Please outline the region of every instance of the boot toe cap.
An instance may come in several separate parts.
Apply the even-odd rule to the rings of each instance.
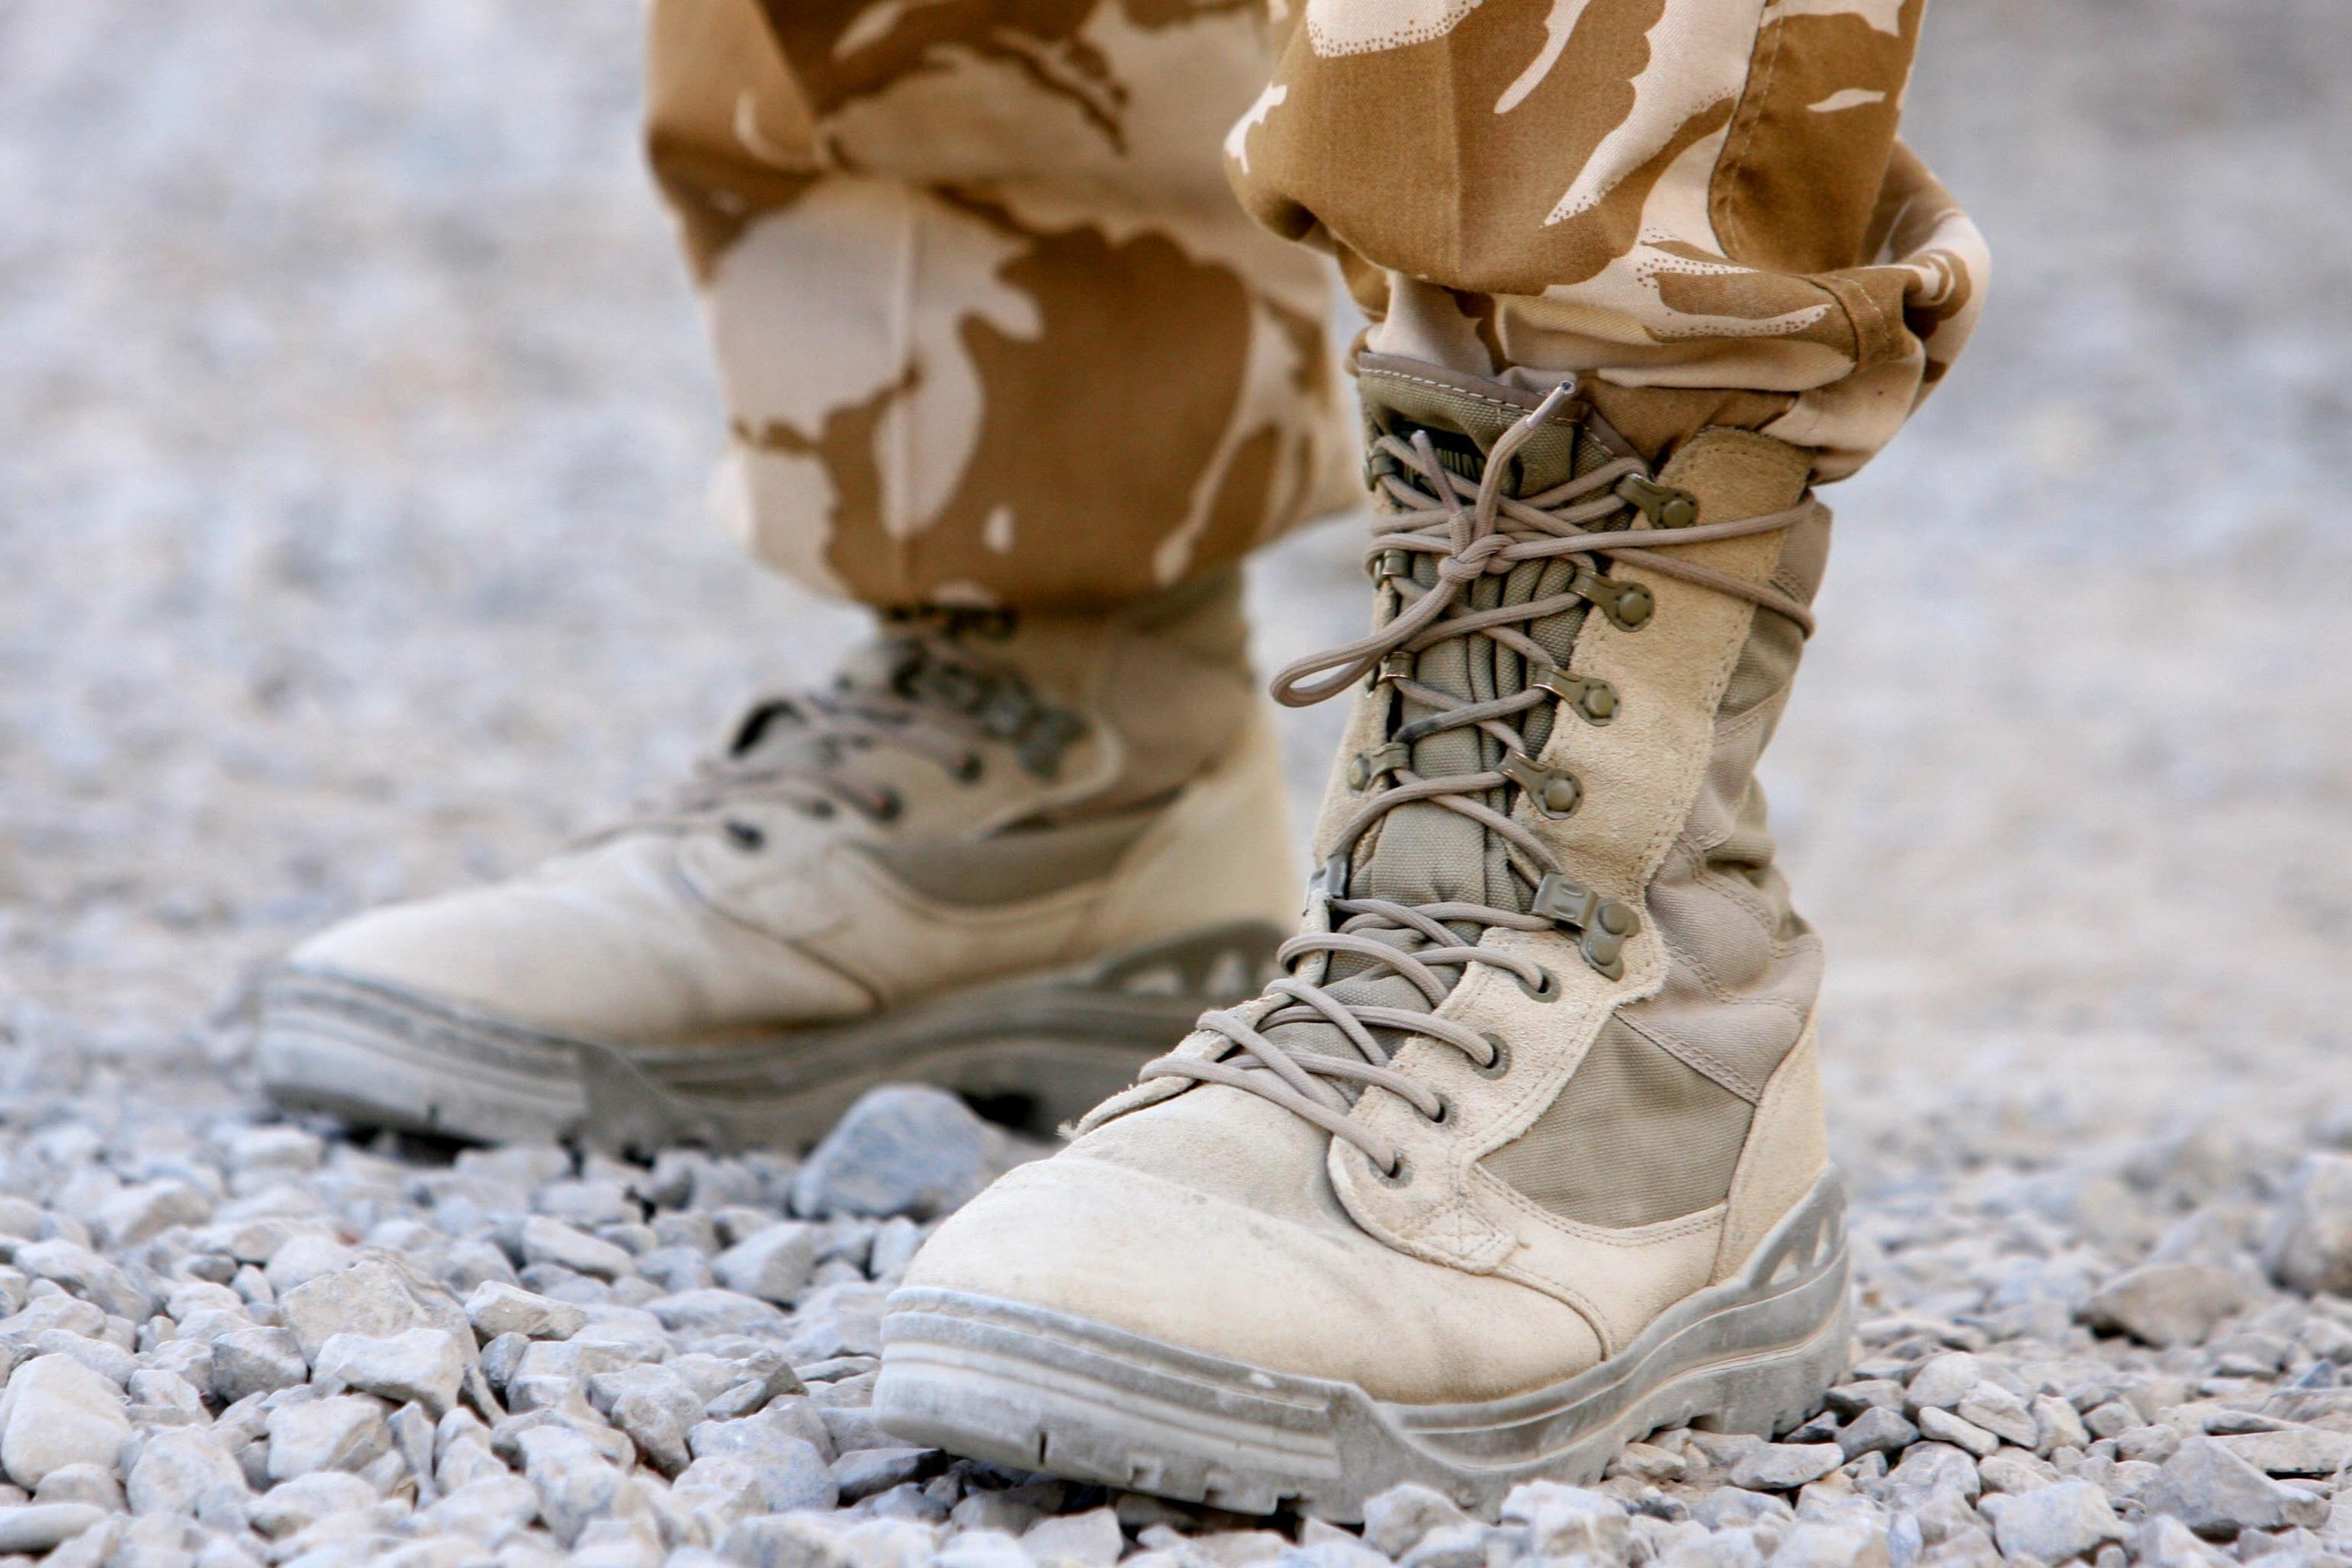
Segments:
[[[1071,1152],[1015,1170],[946,1223],[917,1257],[905,1283],[1036,1306],[1267,1371],[1353,1384],[1376,1398],[1416,1405],[1495,1398],[1575,1375],[1599,1361],[1601,1346],[1582,1316],[1560,1301],[1493,1275],[1475,1275],[1399,1253],[1338,1214],[1307,1218],[1275,1214],[1170,1177]]]
[[[703,910],[684,896],[606,878],[530,880],[378,909],[352,918],[300,944],[287,959],[290,968],[391,988],[426,1003],[452,1005],[548,1034],[620,1042],[676,1039],[757,1020],[818,1021],[856,1016],[872,1005],[865,989],[793,947]]]

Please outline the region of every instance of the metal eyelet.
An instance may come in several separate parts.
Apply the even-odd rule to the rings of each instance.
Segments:
[[[1384,1169],[1376,1162],[1368,1161],[1374,1179],[1388,1186],[1401,1188],[1411,1184],[1413,1178],[1412,1167],[1409,1158],[1400,1150],[1392,1166]]]
[[[1480,1037],[1490,1046],[1491,1056],[1486,1063],[1472,1063],[1473,1070],[1487,1079],[1499,1079],[1507,1073],[1510,1068],[1510,1054],[1507,1044],[1498,1035],[1485,1031]]]
[[[1661,483],[1639,474],[1629,474],[1618,482],[1612,492],[1643,513],[1654,526],[1668,529],[1689,527],[1698,520],[1697,500],[1688,492]]]
[[[830,820],[835,814],[835,806],[829,801],[819,799],[801,802],[801,809],[811,817],[819,820]]]
[[[1509,753],[1498,763],[1496,771],[1517,785],[1534,807],[1548,817],[1561,818],[1572,815],[1580,804],[1583,791],[1576,775],[1563,771],[1546,768],[1522,753]]]
[[[1529,684],[1550,692],[1586,722],[1596,727],[1606,726],[1617,716],[1622,703],[1614,687],[1605,680],[1571,674],[1557,668],[1546,667],[1536,673]]]
[[[1452,1110],[1452,1101],[1443,1095],[1439,1095],[1437,1109],[1433,1114],[1425,1114],[1423,1119],[1431,1126],[1443,1126],[1450,1120]]]
[[[979,781],[984,771],[984,760],[979,752],[969,752],[960,759],[951,774],[959,783],[969,784]]]
[[[885,787],[877,795],[872,814],[875,821],[887,823],[895,820],[902,814],[904,807],[903,796],[896,790]]]
[[[1583,888],[1555,873],[1542,878],[1530,902],[1530,910],[1578,934],[1580,950],[1591,968],[1611,981],[1622,978],[1624,972],[1622,948],[1640,931],[1640,917],[1633,906]]]
[[[1563,993],[1563,988],[1556,973],[1547,966],[1539,969],[1539,982],[1531,987],[1524,979],[1514,976],[1523,993],[1532,1000],[1546,1004],[1557,1001]]]
[[[1570,590],[1600,608],[1607,618],[1622,631],[1636,631],[1648,623],[1655,609],[1654,595],[1643,584],[1637,582],[1615,579],[1587,568],[1579,568],[1570,585]]]
[[[755,824],[740,819],[729,818],[722,825],[723,830],[733,844],[745,852],[755,852],[765,846],[765,833]]]
[[[1391,742],[1368,752],[1357,753],[1349,762],[1346,775],[1349,789],[1360,793],[1389,773],[1410,764],[1411,747],[1402,742]]]

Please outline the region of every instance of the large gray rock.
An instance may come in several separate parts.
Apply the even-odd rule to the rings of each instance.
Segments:
[[[509,1405],[520,1411],[556,1405],[574,1392],[583,1392],[590,1378],[602,1373],[620,1371],[645,1359],[635,1347],[580,1338],[567,1341],[512,1341],[503,1336],[492,1345],[500,1348],[519,1342],[522,1348],[503,1380]],[[486,1364],[494,1359],[486,1351]]]
[[[129,1475],[126,1490],[129,1506],[133,1512],[192,1515],[212,1528],[234,1531],[244,1528],[250,1494],[242,1468],[215,1433],[183,1427],[156,1433],[146,1439]]]
[[[495,1550],[529,1528],[538,1516],[540,1504],[536,1489],[525,1479],[503,1473],[474,1480],[448,1493],[423,1510],[420,1517],[436,1529],[465,1536],[485,1548]]]
[[[633,1259],[625,1249],[543,1215],[534,1215],[523,1222],[520,1233],[520,1247],[528,1264],[551,1263],[576,1273],[607,1280],[616,1279],[634,1272]]]
[[[688,1435],[702,1417],[704,1400],[681,1374],[663,1365],[646,1364],[597,1374],[588,1380],[587,1389],[590,1404],[632,1438],[647,1460],[667,1475],[676,1475],[687,1467],[689,1458]]]
[[[445,1329],[421,1326],[397,1334],[380,1337],[343,1331],[328,1337],[316,1357],[315,1374],[320,1380],[338,1379],[349,1387],[400,1404],[421,1403],[436,1418],[455,1406],[466,1367],[465,1348],[455,1334]]]
[[[541,1515],[560,1542],[570,1547],[593,1522],[645,1510],[643,1498],[619,1467],[607,1460],[583,1434],[562,1426],[543,1426],[522,1433],[519,1439],[525,1476],[539,1496]]]
[[[692,1461],[673,1481],[670,1497],[700,1524],[708,1540],[721,1541],[738,1521],[770,1511],[757,1463],[741,1456],[716,1455]]]
[[[2047,1455],[2059,1447],[2070,1447],[2080,1449],[2088,1448],[2091,1438],[2080,1415],[2069,1402],[2052,1395],[2041,1394],[2032,1398],[2028,1406],[2034,1419],[2036,1433],[2033,1447],[2037,1453]]]
[[[827,1462],[833,1457],[821,1423],[813,1425],[796,1413],[772,1408],[746,1420],[700,1423],[688,1432],[689,1449],[697,1461],[717,1458],[738,1458],[756,1467],[763,1498],[770,1511],[834,1507],[838,1492]],[[795,1403],[779,1400],[779,1406]]]
[[[40,1502],[87,1502],[109,1512],[122,1510],[126,1505],[122,1486],[112,1467],[86,1462],[59,1468],[50,1472],[35,1490],[34,1500]]]
[[[2265,1248],[2265,1260],[2279,1283],[2305,1293],[2352,1296],[2352,1155],[2324,1152],[2306,1152],[2294,1170]]]
[[[2330,1511],[2327,1500],[2310,1492],[2276,1482],[2212,1438],[2200,1436],[2186,1440],[2138,1498],[2147,1513],[2176,1517],[2200,1535],[2213,1539],[2231,1539],[2246,1530],[2273,1530],[2290,1526],[2315,1528],[2326,1523]]]
[[[711,1288],[657,1297],[646,1302],[646,1309],[669,1331],[694,1338],[727,1333],[770,1336],[783,1332],[790,1324],[783,1312],[772,1303],[731,1290]]]
[[[392,1436],[380,1405],[365,1396],[347,1395],[285,1405],[269,1413],[268,1419],[268,1475],[272,1481],[283,1481],[320,1470],[358,1471],[392,1450]]]
[[[1976,1355],[1963,1352],[1948,1352],[1930,1358],[1920,1366],[1906,1388],[1904,1409],[1915,1418],[1923,1407],[1956,1410],[1960,1402],[1983,1380],[1983,1364]]]
[[[919,1478],[938,1458],[937,1450],[913,1447],[894,1447],[860,1449],[840,1455],[829,1468],[842,1502],[846,1505]]]
[[[307,1360],[294,1334],[286,1329],[257,1327],[236,1328],[211,1340],[211,1388],[215,1398],[229,1405],[252,1394],[269,1392],[304,1383],[308,1375]]]
[[[91,1339],[60,1329],[52,1329],[35,1336],[29,1348],[34,1354],[65,1354],[76,1360],[120,1387],[125,1387],[138,1366],[137,1357],[130,1351],[107,1340]]]
[[[2056,1563],[2092,1553],[2105,1542],[2124,1539],[2125,1530],[2104,1492],[2086,1480],[2066,1480],[2027,1492],[1987,1497],[1981,1510],[1993,1521],[1996,1543],[2005,1557],[2029,1556],[2043,1563]]]
[[[2203,1541],[2177,1519],[2164,1516],[2147,1516],[2131,1531],[2127,1544],[2131,1560],[2150,1568],[2224,1568],[2235,1561]]]
[[[2122,1273],[2088,1298],[2077,1310],[2077,1319],[2097,1332],[2124,1334],[2158,1348],[2202,1343],[2221,1322],[2244,1309],[2249,1298],[2242,1281],[2228,1269],[2200,1263],[2155,1263]]]
[[[175,1226],[199,1226],[211,1217],[213,1202],[201,1191],[185,1181],[163,1180],[124,1188],[101,1204],[95,1218],[94,1232],[102,1244],[112,1250],[132,1247]]]
[[[340,1332],[387,1339],[421,1327],[466,1328],[462,1312],[437,1284],[425,1280],[383,1257],[364,1257],[347,1267],[317,1275],[283,1294],[278,1304],[280,1320],[294,1334],[306,1358],[314,1363],[328,1340]]]
[[[102,1509],[85,1503],[41,1503],[0,1508],[0,1552],[42,1554],[102,1522],[108,1517]]]
[[[770,1302],[784,1304],[807,1286],[816,1260],[820,1233],[817,1226],[788,1221],[761,1229],[719,1255],[709,1266],[712,1278],[723,1288]]]
[[[1919,1439],[1918,1427],[1896,1409],[1874,1405],[1866,1406],[1838,1432],[1837,1441],[1847,1461],[1874,1451],[1895,1457]]]
[[[135,1370],[126,1382],[131,1402],[130,1416],[138,1426],[203,1425],[210,1420],[202,1392],[181,1374],[158,1365]]]
[[[532,1339],[567,1340],[587,1324],[588,1313],[579,1306],[541,1296],[501,1282],[486,1281],[477,1287],[465,1301],[465,1312],[478,1339],[485,1343],[504,1333],[519,1333]]]
[[[859,1100],[811,1153],[793,1181],[793,1208],[803,1215],[852,1215],[876,1216],[902,1214],[923,1219],[953,1209],[977,1194],[987,1179],[988,1139],[984,1124],[954,1095],[929,1086],[893,1085],[872,1089]]]
[[[1125,1542],[1116,1514],[1106,1507],[1081,1513],[1045,1518],[1029,1527],[1021,1539],[1022,1547],[1041,1568],[1111,1568],[1124,1550]]]
[[[1937,1495],[1950,1495],[1970,1503],[1981,1494],[1982,1480],[1973,1458],[1961,1449],[1939,1442],[1923,1442],[1911,1447],[1885,1479],[1883,1489],[1887,1505],[1897,1511],[1917,1512]]]
[[[1739,1457],[1733,1464],[1728,1476],[1732,1485],[1756,1490],[1786,1491],[1798,1489],[1840,1468],[1847,1456],[1836,1443],[1819,1444],[1763,1444]]]
[[[1376,1550],[1391,1558],[1400,1558],[1432,1531],[1469,1521],[1467,1514],[1449,1498],[1429,1487],[1406,1482],[1389,1489],[1365,1500],[1363,1510],[1364,1541]]]
[[[370,1508],[379,1500],[375,1489],[358,1476],[344,1471],[320,1470],[276,1484],[248,1507],[251,1528],[267,1538],[280,1539],[297,1534],[320,1519]]]
[[[1918,1428],[1925,1438],[1955,1447],[1979,1459],[1990,1456],[2000,1447],[2000,1439],[1991,1433],[1939,1406],[1924,1406],[1918,1410],[1916,1418]]]
[[[1584,1553],[1604,1562],[1623,1560],[1629,1531],[1627,1510],[1618,1500],[1600,1491],[1541,1480],[1517,1486],[1506,1496],[1499,1513],[1504,1521],[1524,1528],[1531,1550],[1541,1555],[1564,1558]]]
[[[44,1354],[16,1367],[0,1398],[0,1466],[13,1483],[28,1489],[37,1488],[50,1472],[69,1465],[88,1463],[115,1468],[123,1442],[131,1432],[121,1393],[111,1382],[69,1356]]]
[[[1816,1519],[1800,1519],[1784,1534],[1769,1560],[1771,1568],[1885,1568],[1889,1562],[1886,1529],[1880,1522],[1860,1518]]]
[[[2055,1466],[2023,1450],[2007,1448],[1979,1463],[1979,1475],[1987,1492],[2024,1493],[2053,1484],[2062,1479]]]
[[[89,1302],[108,1313],[139,1322],[152,1313],[157,1306],[152,1295],[121,1268],[84,1246],[59,1237],[17,1247],[12,1260],[14,1267],[31,1278],[50,1279],[79,1299]]]
[[[2038,1429],[2034,1416],[2025,1402],[1997,1383],[1983,1379],[1962,1399],[1954,1414],[1960,1419],[2015,1447],[2031,1449],[2037,1442]]]
[[[2352,1433],[2305,1426],[2284,1430],[2226,1436],[2214,1439],[2222,1447],[2270,1476],[2331,1478],[2352,1465]]]
[[[315,1279],[345,1270],[360,1260],[359,1253],[325,1231],[313,1230],[288,1236],[281,1245],[268,1252],[265,1272],[267,1281],[280,1298]]]

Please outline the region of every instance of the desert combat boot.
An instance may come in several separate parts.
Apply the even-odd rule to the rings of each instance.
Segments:
[[[1254,994],[1297,910],[1275,740],[1246,659],[1237,572],[1099,616],[930,614],[890,620],[827,691],[761,703],[676,798],[508,883],[362,914],[303,944],[264,985],[257,1055],[265,1085],[283,1105],[477,1140],[541,1139],[580,1132],[606,1146],[696,1141],[789,1146],[813,1140],[866,1087],[889,1079],[927,1079],[1043,1129],[1079,1114],[1186,1034],[1202,1006]]]
[[[1015,1170],[942,1225],[888,1301],[875,1415],[893,1435],[970,1456],[1253,1512],[1289,1504],[1342,1520],[1398,1482],[1421,1482],[1480,1509],[1530,1478],[1591,1481],[1625,1441],[1678,1423],[1766,1435],[1801,1421],[1845,1365],[1849,1330],[1842,1193],[1827,1159],[1811,1024],[1820,945],[1790,907],[1752,775],[1796,667],[1828,541],[1804,451],[1743,430],[1703,430],[1653,469],[1566,385],[1542,397],[1394,358],[1364,357],[1377,605],[1370,636],[1282,672],[1276,695],[1297,703],[1353,691],[1354,707],[1324,809],[1305,926],[1280,953],[1286,973],[1249,1003],[1218,1012],[1089,1117],[1056,1156]]]

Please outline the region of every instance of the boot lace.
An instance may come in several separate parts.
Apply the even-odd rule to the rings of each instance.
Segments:
[[[1055,776],[1063,754],[1086,728],[1077,715],[1043,700],[1016,671],[977,662],[959,640],[923,627],[893,631],[838,678],[833,689],[768,699],[747,713],[722,753],[698,761],[692,774],[663,799],[648,804],[591,843],[625,832],[689,829],[720,817],[723,829],[744,848],[759,848],[762,837],[756,825],[724,814],[748,802],[783,803],[822,819],[845,807],[880,823],[896,819],[905,804],[898,790],[858,777],[854,759],[880,747],[927,757],[961,783],[973,783],[984,771],[986,742],[1009,743],[1021,768],[1044,779]]]
[[[1276,952],[1284,974],[1266,988],[1282,1005],[1253,1021],[1230,1009],[1208,1012],[1198,1026],[1229,1043],[1217,1056],[1165,1056],[1144,1068],[1139,1080],[1171,1078],[1228,1085],[1269,1100],[1359,1148],[1391,1181],[1402,1177],[1401,1151],[1349,1118],[1356,1099],[1370,1087],[1395,1093],[1433,1121],[1448,1114],[1441,1096],[1390,1066],[1394,1052],[1376,1031],[1444,1042],[1492,1075],[1507,1063],[1503,1041],[1434,1012],[1472,963],[1504,970],[1538,998],[1559,995],[1558,978],[1530,958],[1478,943],[1485,930],[1573,931],[1585,962],[1612,979],[1622,973],[1622,947],[1640,928],[1634,909],[1575,884],[1544,840],[1482,797],[1517,789],[1549,816],[1568,816],[1581,792],[1573,776],[1540,764],[1520,725],[1533,710],[1559,701],[1600,723],[1615,715],[1615,692],[1563,670],[1520,626],[1586,604],[1628,632],[1647,625],[1655,599],[1640,583],[1606,576],[1598,558],[1628,563],[1774,609],[1811,633],[1807,607],[1777,590],[1659,552],[1790,528],[1808,507],[1696,526],[1693,499],[1653,481],[1641,460],[1622,457],[1525,498],[1507,494],[1512,455],[1574,395],[1564,384],[1498,437],[1475,481],[1449,470],[1426,431],[1379,437],[1371,454],[1377,492],[1391,509],[1375,519],[1366,563],[1399,596],[1392,615],[1367,637],[1288,665],[1272,681],[1273,697],[1288,707],[1319,703],[1370,677],[1433,712],[1402,725],[1357,763],[1361,784],[1391,778],[1343,824],[1314,889],[1328,903],[1328,930],[1302,931]],[[1417,903],[1349,894],[1351,858],[1359,840],[1391,811],[1424,801],[1471,818],[1507,845],[1512,871],[1529,884],[1524,910],[1465,901]],[[1483,637],[1527,662],[1523,690],[1472,701],[1413,679],[1413,656],[1450,638]],[[1533,562],[1569,561],[1575,568],[1567,591],[1482,609],[1465,605],[1475,581]],[[1499,744],[1500,761],[1478,771],[1424,778],[1410,763],[1414,741],[1472,727]],[[1407,983],[1422,1005],[1395,1006],[1346,999],[1327,989],[1333,963],[1348,964],[1350,976],[1393,975]],[[1267,1030],[1319,1022],[1343,1048],[1320,1048],[1270,1039]],[[1412,570],[1414,556],[1434,559],[1434,586],[1421,587]],[[1643,524],[1598,531],[1591,525],[1623,520],[1639,510]]]

